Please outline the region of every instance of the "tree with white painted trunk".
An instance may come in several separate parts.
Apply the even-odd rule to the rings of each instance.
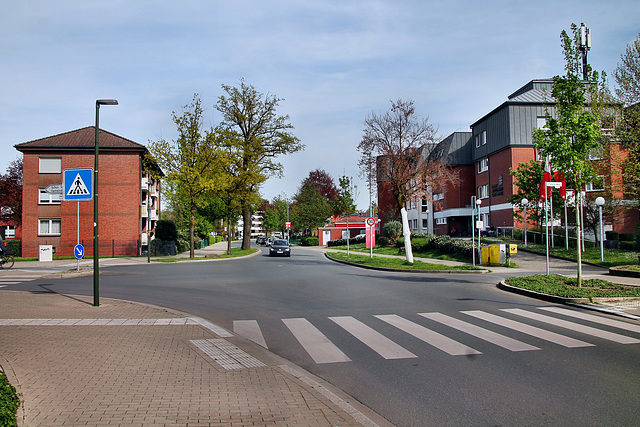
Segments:
[[[363,136],[358,148],[362,156],[359,165],[369,173],[370,168],[374,168],[378,183],[384,183],[395,199],[401,215],[407,263],[413,263],[409,223],[407,215],[407,203],[412,202],[416,203],[422,199],[433,202],[433,195],[442,192],[446,183],[455,178],[442,159],[433,155],[437,144],[437,129],[428,122],[428,117],[422,118],[416,114],[413,101],[391,101],[391,109],[384,113],[372,113],[366,118]],[[370,160],[376,158],[375,163]]]

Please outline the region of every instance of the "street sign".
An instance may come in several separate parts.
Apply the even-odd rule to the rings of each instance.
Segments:
[[[74,248],[74,253],[75,257],[79,260],[83,258],[85,252],[84,249],[83,245],[79,244],[77,244]]]
[[[370,217],[368,218],[367,218],[366,222],[368,226],[373,226],[375,223],[375,219]]]
[[[550,181],[546,182],[547,187],[560,188],[562,187],[562,183],[561,182],[557,182]]]
[[[94,173],[92,168],[87,168],[85,169],[65,169],[63,176],[63,190],[62,192],[64,201],[70,201],[93,200],[93,177]]]
[[[290,229],[291,227],[291,222],[287,221],[286,223],[285,221],[285,227],[286,229]]]
[[[54,194],[62,194],[63,192],[63,185],[61,184],[51,184],[44,189],[45,193]]]

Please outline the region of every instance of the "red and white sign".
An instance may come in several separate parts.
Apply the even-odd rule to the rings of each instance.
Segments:
[[[373,218],[368,218],[366,222],[365,232],[366,236],[366,243],[365,247],[375,247],[375,219]]]
[[[285,221],[285,227],[286,229],[290,229],[291,227],[291,222],[287,221],[286,223]]]
[[[375,219],[370,217],[371,218],[367,218],[366,223],[369,227],[373,226],[375,223]]]

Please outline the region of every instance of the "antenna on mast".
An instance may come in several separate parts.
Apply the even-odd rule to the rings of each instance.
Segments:
[[[591,37],[589,28],[586,27],[584,23],[581,23],[580,30],[580,49],[582,53],[582,62],[583,80],[586,81],[587,79],[587,54],[591,47]]]

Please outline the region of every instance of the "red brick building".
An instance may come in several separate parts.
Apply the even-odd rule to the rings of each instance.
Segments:
[[[73,249],[78,239],[84,245],[87,256],[93,256],[93,201],[62,201],[64,195],[46,192],[46,188],[52,184],[62,184],[64,169],[93,168],[95,155],[95,128],[91,126],[57,135],[19,144],[14,147],[23,154],[23,202],[22,225],[22,256],[38,256],[39,245],[53,245],[56,249],[56,256],[73,256]],[[146,244],[147,224],[152,231],[159,214],[160,199],[159,183],[150,178],[144,168],[144,157],[148,152],[145,146],[100,129],[99,142],[99,228],[100,256],[139,255]],[[150,216],[147,210],[151,207]]]

